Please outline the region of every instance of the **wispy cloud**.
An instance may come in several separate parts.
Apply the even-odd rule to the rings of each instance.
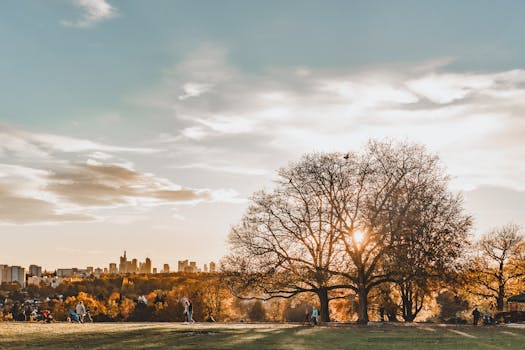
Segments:
[[[89,215],[75,213],[62,212],[53,202],[37,198],[28,195],[24,195],[16,191],[13,183],[4,183],[0,182],[0,223],[9,224],[27,224],[49,222],[54,222],[91,221],[95,218]]]
[[[95,156],[102,157],[106,157],[111,156],[103,152],[131,153],[146,154],[156,153],[162,151],[159,149],[131,147],[124,147],[98,143],[90,140],[52,134],[38,133],[17,129],[0,124],[0,138],[2,141],[0,144],[0,157],[3,155],[9,155],[13,157],[33,158],[44,158],[49,157],[55,153],[72,153],[95,152]]]
[[[0,145],[0,165],[0,224],[26,224],[49,223],[68,221],[84,221],[105,220],[113,215],[107,209],[129,208],[136,213],[151,207],[162,205],[197,204],[203,202],[237,202],[241,200],[237,192],[230,189],[189,188],[178,185],[170,180],[151,173],[135,170],[132,162],[105,152],[132,155],[149,155],[158,153],[159,149],[126,147],[102,144],[87,140],[48,134],[35,133],[0,125],[0,139],[4,140]]]
[[[104,21],[114,18],[117,14],[117,9],[111,5],[108,1],[104,0],[73,0],[74,5],[81,8],[83,12],[81,18],[73,21],[69,20],[62,20],[61,23],[62,25],[67,27],[86,28],[92,27],[98,23]]]
[[[211,87],[209,84],[206,84],[189,82],[182,87],[183,93],[183,94],[179,96],[179,99],[182,100],[193,97],[196,97],[208,91]]]
[[[48,176],[48,183],[46,189],[60,198],[70,203],[82,206],[108,207],[135,204],[142,201],[142,205],[154,205],[160,203],[194,203],[212,199],[212,190],[184,188],[174,184],[169,180],[156,177],[151,174],[142,173],[126,167],[112,164],[104,164],[92,161],[82,164],[74,164],[62,169],[54,171]]]
[[[258,168],[252,168],[239,166],[228,164],[216,164],[196,163],[192,163],[179,166],[174,166],[175,168],[182,169],[198,169],[205,170],[213,172],[221,172],[233,174],[250,175],[267,175],[270,171]]]
[[[341,150],[360,147],[368,138],[396,137],[424,143],[443,157],[460,188],[470,188],[487,183],[516,188],[524,188],[525,153],[521,139],[525,133],[525,122],[521,114],[525,107],[525,70],[490,72],[453,72],[448,69],[451,58],[418,64],[353,71],[342,69],[316,69],[305,67],[274,69],[253,73],[241,71],[229,63],[225,49],[208,46],[193,53],[166,73],[164,82],[154,94],[141,98],[141,102],[174,120],[178,133],[159,139],[159,144],[176,149],[196,149],[184,164],[197,165],[207,171],[225,171],[219,166],[210,165],[210,158],[256,167],[263,161],[264,168],[272,169],[304,152],[315,150]],[[197,88],[186,99],[188,84],[207,87],[201,90]]]

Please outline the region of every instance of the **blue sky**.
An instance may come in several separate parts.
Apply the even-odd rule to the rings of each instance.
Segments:
[[[107,265],[125,248],[138,258],[149,254],[158,265],[186,257],[205,262],[219,259],[226,249],[224,242],[229,229],[241,216],[250,192],[270,186],[274,171],[308,151],[358,149],[369,137],[406,139],[426,144],[432,152],[438,153],[454,178],[453,189],[464,191],[468,209],[477,217],[476,233],[510,221],[525,224],[524,147],[525,48],[523,44],[525,3],[516,1],[150,1],[60,0],[52,1],[4,1],[0,3],[0,139],[0,195],[4,203],[12,202],[31,210],[0,209],[0,233],[7,237],[0,250],[4,263],[59,265]],[[57,254],[40,254],[41,246],[31,244],[18,255],[10,250],[21,234],[36,242],[45,237],[46,250]],[[84,188],[62,187],[64,181],[75,181]],[[82,194],[93,183],[101,185]],[[117,184],[123,193],[112,191]]]
[[[245,71],[259,71],[275,67],[304,65],[309,67],[357,69],[385,64],[419,62],[440,57],[457,57],[450,69],[486,70],[519,68],[525,57],[525,47],[521,45],[525,24],[521,18],[525,5],[518,1],[503,2],[485,1],[440,1],[432,2],[410,1],[261,1],[132,1],[112,2],[116,13],[115,17],[95,23],[91,28],[67,28],[59,23],[64,20],[74,20],[82,17],[82,9],[65,1],[7,1],[0,5],[0,37],[3,47],[0,63],[0,89],[5,97],[3,111],[7,118],[28,125],[52,123],[59,123],[75,114],[90,114],[107,109],[128,107],[125,99],[131,94],[145,90],[159,81],[164,70],[182,59],[187,52],[207,43],[218,43],[227,49],[231,63]],[[20,105],[20,98],[32,103]]]

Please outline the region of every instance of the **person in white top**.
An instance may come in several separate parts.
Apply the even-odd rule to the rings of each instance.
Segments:
[[[80,321],[83,322],[83,320],[86,314],[86,309],[83,303],[83,301],[79,301],[79,302],[76,306],[76,312],[79,317]]]

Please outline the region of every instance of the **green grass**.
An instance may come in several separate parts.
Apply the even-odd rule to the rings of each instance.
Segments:
[[[55,349],[286,349],[315,349],[319,350],[346,349],[377,349],[400,350],[423,349],[427,350],[440,349],[476,350],[487,349],[525,349],[525,328],[493,327],[459,327],[419,326],[319,327],[314,328],[284,325],[256,325],[200,324],[190,326],[177,324],[102,324],[44,324],[0,323],[0,349],[36,349],[40,348]]]

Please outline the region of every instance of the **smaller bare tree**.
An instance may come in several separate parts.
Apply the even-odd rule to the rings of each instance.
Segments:
[[[516,292],[512,290],[512,283],[516,282],[519,278],[525,276],[522,259],[524,255],[525,243],[525,238],[522,233],[520,225],[512,224],[509,224],[492,230],[483,236],[479,241],[477,246],[478,250],[478,254],[470,263],[468,277],[468,290],[473,294],[484,297],[495,299],[497,310],[502,311],[504,308],[504,303],[510,292]]]

